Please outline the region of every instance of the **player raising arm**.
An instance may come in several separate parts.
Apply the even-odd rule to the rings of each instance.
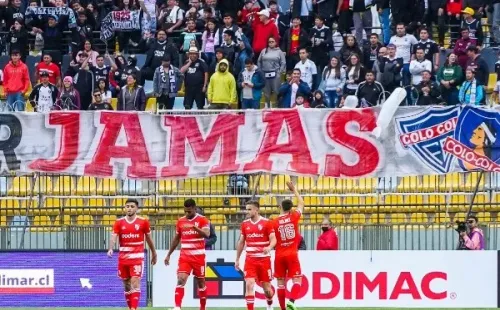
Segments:
[[[280,216],[274,220],[273,225],[277,236],[276,255],[274,264],[275,270],[275,275],[278,285],[278,300],[282,310],[296,310],[295,301],[298,297],[300,292],[302,277],[301,268],[298,255],[298,248],[301,240],[301,236],[299,230],[299,221],[304,209],[304,202],[297,190],[292,182],[287,182],[287,186],[291,192],[293,192],[298,201],[296,210],[292,210],[293,206],[293,202],[289,199],[283,200],[280,206]],[[286,290],[285,289],[285,280],[290,277],[293,282],[290,299],[285,305]]]
[[[151,264],[154,266],[157,260],[157,255],[151,235],[150,223],[147,219],[137,216],[139,204],[136,199],[127,199],[124,209],[126,216],[116,220],[114,225],[108,252],[108,256],[112,257],[113,253],[113,249],[118,239],[119,243],[118,276],[123,280],[125,291],[125,298],[129,309],[134,310],[138,309],[140,298],[140,283],[143,270],[145,253],[144,252],[144,239],[145,239],[151,251]]]
[[[274,293],[270,283],[272,278],[270,252],[276,244],[275,233],[271,221],[259,215],[259,203],[256,201],[250,201],[246,203],[247,218],[241,225],[241,234],[236,247],[237,252],[235,263],[235,268],[240,271],[239,263],[242,252],[246,242],[246,255],[244,268],[245,282],[245,297],[248,310],[253,310],[255,297],[254,294],[254,288],[256,281],[261,283],[267,300],[267,309],[272,310],[272,303]]]
[[[190,274],[197,278],[198,289],[198,293],[200,300],[200,310],[206,310],[206,304],[205,269],[206,264],[205,257],[205,238],[210,237],[210,225],[208,219],[201,215],[196,213],[196,202],[192,199],[187,199],[184,203],[184,208],[185,216],[180,218],[176,224],[176,234],[172,240],[169,251],[164,261],[167,266],[170,264],[170,257],[180,243],[181,249],[178,265],[177,276],[177,286],[175,290],[175,306],[174,310],[181,310],[182,302],[184,295],[184,287]]]

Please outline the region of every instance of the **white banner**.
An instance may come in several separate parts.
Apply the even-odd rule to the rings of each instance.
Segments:
[[[200,178],[220,174],[247,174],[261,172],[277,174],[321,176],[348,178],[441,174],[481,169],[500,173],[500,113],[496,110],[471,107],[405,107],[389,112],[385,106],[365,109],[312,109],[298,110],[294,109],[231,111],[208,115],[154,115],[147,113],[105,111],[95,112],[10,113],[0,114],[0,174],[38,172],[138,179]]]
[[[420,308],[424,307],[473,308],[489,307],[497,308],[498,287],[497,282],[497,251],[338,251],[334,252],[300,251],[301,266],[304,276],[300,298],[296,303],[298,307],[402,307]],[[235,251],[207,251],[206,279],[208,296],[207,307],[216,307],[245,308],[243,274],[234,270]],[[171,266],[157,264],[153,270],[153,307],[169,307],[173,306],[178,254],[177,250],[171,260]],[[199,307],[199,301],[196,297],[196,291],[191,277],[186,287],[183,307]],[[256,307],[264,307],[265,303],[262,288],[256,287]],[[167,251],[158,251],[160,262],[165,256]],[[288,295],[291,288],[291,281],[288,281]],[[279,304],[275,296],[274,307]],[[244,263],[243,257],[240,266]]]

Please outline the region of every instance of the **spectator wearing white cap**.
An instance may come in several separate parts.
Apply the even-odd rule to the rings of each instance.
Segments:
[[[184,84],[185,88],[184,105],[185,109],[191,110],[195,101],[198,109],[203,109],[205,102],[205,94],[207,89],[208,79],[208,66],[204,61],[199,59],[199,52],[195,47],[190,47],[188,54],[188,59],[184,66],[179,70],[184,76]]]
[[[270,19],[270,14],[269,10],[265,9],[257,13],[259,18],[255,18],[253,22],[252,27],[254,35],[252,45],[255,55],[260,55],[261,51],[267,47],[268,38],[272,37],[279,41],[280,36],[279,32],[274,20]]]

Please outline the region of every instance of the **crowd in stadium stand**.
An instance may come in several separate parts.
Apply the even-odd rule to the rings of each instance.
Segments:
[[[352,95],[358,97],[358,108],[380,105],[396,87],[404,87],[408,94],[406,103],[411,105],[454,104],[483,105],[487,103],[486,88],[491,70],[481,54],[487,36],[489,43],[500,42],[500,0],[297,0],[290,3],[290,10],[282,11],[276,0],[143,0],[73,0],[68,3],[62,0],[0,0],[0,15],[5,33],[0,42],[10,59],[3,69],[3,110],[25,110],[25,101],[37,111],[113,109],[113,98],[117,110],[145,110],[148,97],[155,97],[159,109],[172,109],[181,90],[184,108],[211,109],[241,108],[256,109],[262,107],[297,108],[341,108],[347,96]],[[102,40],[94,38],[94,32],[100,30],[105,18],[111,11],[140,12],[140,27],[131,31],[115,31],[112,39],[102,48]],[[36,15],[35,7],[55,7],[57,14]],[[40,59],[34,68],[28,68],[25,59],[35,54]],[[485,30],[481,20],[489,16],[492,27]],[[145,54],[145,60],[140,67],[136,55]],[[373,28],[375,18],[380,20],[380,29]],[[69,65],[62,66],[65,55],[69,55]],[[500,63],[495,67],[500,75]],[[500,92],[498,85],[494,93]]]

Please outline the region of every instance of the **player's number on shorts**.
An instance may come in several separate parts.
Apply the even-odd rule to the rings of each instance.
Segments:
[[[278,230],[280,234],[281,240],[283,240],[283,241],[295,239],[295,229],[293,224],[285,224],[287,225],[279,226]]]

